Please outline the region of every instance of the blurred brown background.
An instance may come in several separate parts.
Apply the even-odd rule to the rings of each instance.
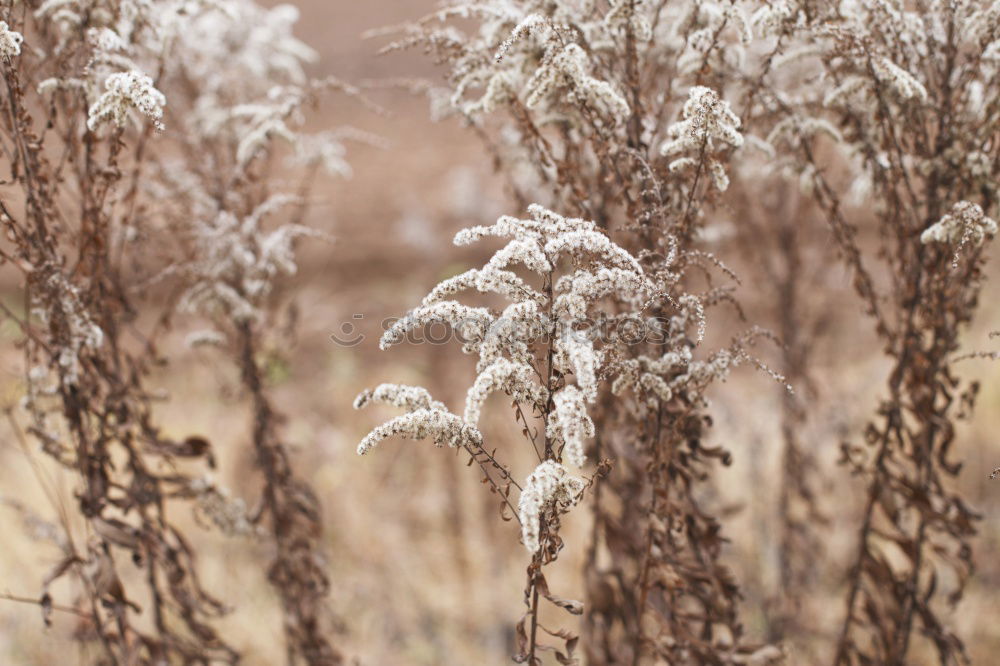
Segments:
[[[277,350],[272,384],[288,420],[285,438],[296,447],[296,465],[309,475],[324,504],[332,606],[343,633],[333,641],[364,665],[509,664],[513,624],[521,613],[526,554],[517,541],[516,525],[497,521],[495,502],[464,458],[426,442],[390,441],[365,459],[354,454],[358,440],[390,410],[355,412],[350,405],[358,391],[384,381],[420,384],[455,408],[462,403],[473,365],[453,347],[429,346],[377,350],[380,321],[412,308],[436,281],[475,264],[482,251],[452,248],[450,238],[459,227],[490,222],[500,213],[514,213],[475,138],[455,121],[431,123],[426,99],[396,90],[376,90],[370,96],[389,112],[379,117],[349,98],[328,100],[315,122],[327,126],[351,125],[385,138],[388,148],[350,145],[351,180],[325,182],[316,189],[312,223],[336,236],[336,244],[304,246],[300,272],[289,286],[301,312],[297,340],[286,349]],[[840,440],[856,440],[883,387],[886,365],[850,290],[849,275],[837,268],[814,307],[829,308],[830,336],[819,348],[815,374],[822,402],[808,444],[819,452],[825,469],[828,561],[816,562],[822,581],[806,609],[828,633],[837,630],[845,608],[837,587],[854,532],[863,485],[835,464]],[[762,374],[744,369],[712,395],[717,423],[712,439],[733,451],[735,462],[715,479],[731,542],[725,558],[745,585],[744,615],[749,635],[762,633],[766,599],[776,591],[775,512],[780,448],[777,418],[781,390]],[[976,664],[1000,663],[1000,481],[989,481],[989,471],[1000,464],[1000,365],[968,360],[962,369],[983,382],[977,414],[960,432],[956,455],[967,461],[959,483],[983,516],[977,546],[978,575],[955,618]],[[160,414],[170,436],[202,433],[216,443],[220,461],[218,481],[253,504],[253,461],[247,450],[248,416],[234,377],[208,352],[187,351],[156,379],[173,395]],[[433,4],[427,0],[372,0],[365,2],[302,0],[298,34],[320,52],[315,74],[334,74],[351,82],[438,74],[419,52],[375,57],[381,41],[361,39],[362,31],[422,16]],[[281,664],[284,655],[278,608],[259,564],[267,558],[264,545],[192,526],[201,543],[201,567],[207,587],[236,607],[221,626],[250,664]],[[0,600],[0,664],[60,664],[77,662],[72,618],[58,617],[53,628],[45,631],[38,608]],[[4,543],[0,551],[0,591],[36,597],[45,574],[60,558],[55,549],[46,555],[14,512],[0,506]],[[72,501],[72,479],[43,464],[44,493],[28,456],[4,430],[0,455],[0,495],[49,510]],[[549,577],[556,594],[572,597],[582,589],[577,559],[586,541],[586,511],[577,511],[566,526],[567,549]],[[13,325],[4,323],[0,391],[7,405],[18,399],[20,368]],[[1000,328],[994,275],[986,289],[977,327],[968,334],[965,349],[991,349],[987,331]],[[492,399],[483,425],[501,447],[510,431],[500,397]],[[754,301],[752,283],[738,292],[750,321],[768,326],[766,306]],[[338,346],[329,337],[349,321],[367,338],[356,347]],[[739,268],[741,254],[722,245],[719,256]],[[522,476],[531,462],[513,455]],[[68,600],[69,590],[56,586],[53,595]],[[180,348],[184,331],[174,333]]]

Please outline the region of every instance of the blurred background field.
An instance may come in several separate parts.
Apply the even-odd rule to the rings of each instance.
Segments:
[[[309,223],[334,235],[334,244],[313,243],[305,248],[298,275],[286,285],[298,307],[295,339],[275,349],[270,380],[287,421],[286,438],[295,448],[295,464],[313,483],[324,504],[331,605],[341,632],[333,641],[360,664],[375,666],[502,664],[513,651],[513,624],[523,610],[520,590],[528,558],[517,540],[516,525],[492,520],[497,504],[463,456],[424,442],[390,441],[373,456],[358,458],[355,445],[388,411],[355,412],[350,405],[357,392],[385,381],[420,384],[453,407],[461,404],[474,363],[438,346],[405,346],[381,353],[376,344],[383,318],[404,314],[439,280],[474,265],[485,251],[453,248],[449,240],[460,227],[491,222],[500,213],[516,214],[478,141],[455,120],[431,123],[426,99],[398,90],[373,90],[369,95],[388,112],[378,116],[351,99],[327,101],[315,122],[330,126],[349,124],[382,137],[390,148],[351,145],[352,178],[319,183]],[[865,486],[836,464],[841,441],[861,442],[861,432],[883,390],[887,365],[851,291],[849,274],[837,267],[827,274],[811,305],[828,316],[812,373],[818,394],[806,442],[823,460],[823,507],[831,522],[821,529],[826,557],[815,563],[820,582],[802,610],[823,633],[792,645],[792,665],[830,660],[825,651],[843,616],[843,563],[855,544],[854,530]],[[766,628],[768,601],[778,593],[774,534],[780,469],[779,388],[765,375],[745,368],[712,394],[716,422],[710,440],[731,450],[735,462],[716,478],[713,504],[724,511],[730,544],[724,558],[744,584],[744,617],[749,635],[761,635]],[[958,484],[983,517],[976,543],[978,572],[954,619],[976,664],[998,663],[1000,652],[1000,482],[987,478],[1000,461],[1000,364],[970,359],[959,367],[983,383],[976,413],[960,430],[955,456],[966,461]],[[215,443],[219,462],[216,480],[252,505],[253,460],[247,445],[249,422],[237,381],[205,352],[189,351],[155,377],[171,398],[160,411],[169,434],[201,433]],[[433,4],[427,0],[372,0],[366,3],[302,0],[299,35],[320,52],[315,74],[333,74],[353,82],[437,74],[419,53],[375,57],[379,42],[360,38],[364,30],[419,17]],[[280,664],[284,655],[277,603],[259,566],[265,545],[194,526],[205,586],[236,606],[220,627],[251,664]],[[73,617],[58,613],[53,627],[46,630],[36,606],[0,600],[0,664],[76,664]],[[73,482],[31,449],[25,450],[6,421],[0,427],[0,497],[38,508],[43,519],[73,502]],[[18,514],[1,504],[0,592],[34,598],[60,553],[40,547]],[[5,409],[17,403],[21,389],[16,329],[8,321],[0,331],[0,391]],[[1000,306],[994,295],[1000,276],[994,263],[977,324],[966,336],[964,350],[992,350],[998,343],[987,332],[1000,328]],[[580,548],[570,548],[553,568],[552,586],[566,597],[581,589]],[[760,285],[746,284],[737,293],[750,322],[771,326],[768,304],[753,300]],[[514,440],[499,397],[487,407],[485,427],[501,445]],[[739,272],[755,268],[725,236],[711,248]],[[573,513],[564,535],[571,545],[586,538],[587,511]],[[349,322],[365,339],[355,346],[339,346],[330,339]],[[740,209],[719,211],[719,222],[740,225]],[[17,284],[3,283],[3,299],[17,299]],[[531,463],[525,456],[514,473],[526,475]],[[913,664],[932,663],[932,655],[916,655]],[[187,330],[176,330],[173,342],[179,347]],[[762,358],[775,358],[772,348],[760,348]]]

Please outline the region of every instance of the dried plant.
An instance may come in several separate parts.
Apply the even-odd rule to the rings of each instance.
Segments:
[[[359,444],[358,454],[366,454],[382,440],[397,435],[465,449],[480,468],[492,491],[501,495],[501,518],[511,503],[512,486],[518,490],[516,517],[521,527],[521,540],[531,555],[525,592],[526,613],[517,625],[518,663],[541,664],[541,651],[555,649],[542,643],[539,630],[564,640],[564,649],[555,653],[561,664],[577,663],[573,655],[578,638],[565,630],[549,630],[539,624],[539,604],[541,597],[573,614],[582,613],[582,604],[552,595],[542,569],[556,560],[564,544],[559,535],[560,516],[578,503],[590,483],[573,475],[568,467],[585,467],[584,442],[595,434],[587,406],[596,400],[606,344],[594,331],[581,328],[609,296],[640,304],[652,295],[653,287],[636,259],[602,233],[592,221],[566,217],[532,204],[529,221],[503,216],[494,225],[468,228],[456,234],[455,243],[462,246],[489,237],[510,239],[481,269],[473,269],[439,283],[419,306],[387,330],[380,343],[383,349],[402,342],[412,330],[437,322],[447,323],[461,338],[463,352],[478,355],[477,374],[468,392],[463,416],[457,416],[419,387],[384,384],[357,397],[356,408],[379,401],[405,408],[408,412],[376,428]],[[514,401],[512,415],[539,463],[522,484],[517,482],[496,447],[489,447],[477,424],[484,401],[493,392],[504,392]],[[501,310],[463,304],[446,297],[468,290],[497,294],[512,302]],[[533,275],[529,281],[511,268],[523,268]]]
[[[727,81],[735,95],[753,95],[734,73],[748,51],[750,20],[743,7],[732,3],[582,2],[483,2],[454,3],[402,30],[403,36],[384,50],[423,47],[448,66],[447,88],[415,83],[410,86],[430,94],[434,116],[460,115],[486,143],[516,202],[537,200],[587,218],[634,253],[652,284],[654,298],[641,305],[617,297],[609,311],[615,319],[656,333],[609,350],[598,371],[613,379],[614,390],[599,397],[594,415],[595,457],[614,465],[606,481],[594,487],[594,536],[586,569],[588,606],[583,641],[588,663],[638,663],[659,658],[674,663],[765,663],[782,659],[780,650],[744,641],[736,609],[738,586],[721,562],[722,528],[699,497],[715,460],[728,461],[728,454],[702,443],[709,420],[704,391],[744,360],[760,364],[746,350],[762,333],[754,330],[734,336],[732,344],[698,359],[695,353],[706,333],[706,307],[732,300],[731,287],[714,285],[718,275],[733,276],[718,259],[698,248],[697,231],[709,221],[711,206],[729,186],[728,163],[733,152],[744,148],[743,122],[726,100]]]
[[[78,640],[99,645],[98,663],[235,663],[240,656],[214,629],[213,620],[228,609],[200,583],[192,541],[169,517],[169,507],[183,503],[227,533],[256,535],[255,523],[269,519],[277,556],[268,574],[283,599],[289,662],[342,663],[321,620],[327,583],[319,551],[320,517],[316,497],[292,472],[260,374],[260,342],[272,326],[268,296],[275,278],[294,270],[292,240],[309,232],[295,221],[266,233],[263,220],[283,203],[296,202],[292,217],[301,218],[309,173],[321,164],[343,173],[342,146],[334,134],[303,141],[298,129],[317,91],[341,84],[309,81],[302,67],[314,54],[289,33],[297,13],[289,6],[266,10],[247,0],[158,2],[51,0],[0,3],[0,67],[5,85],[2,146],[11,167],[2,198],[3,264],[20,272],[24,285],[24,312],[4,311],[22,329],[27,388],[22,412],[9,412],[15,431],[22,413],[28,420],[26,431],[54,461],[77,474],[77,514],[62,511],[59,545],[65,557],[44,582],[43,613],[69,608],[81,618]],[[216,466],[211,443],[198,434],[177,440],[163,435],[155,417],[155,368],[167,362],[161,339],[177,314],[196,310],[210,315],[218,330],[194,341],[230,345],[253,403],[253,445],[263,472],[263,510],[250,515],[245,505],[196,469]],[[277,137],[287,140],[307,179],[284,198],[270,192],[279,183],[267,173],[283,157],[274,144]],[[72,606],[55,605],[47,589],[52,582],[72,573],[80,595]]]
[[[956,604],[972,571],[970,543],[976,515],[947,483],[962,466],[949,460],[958,420],[969,413],[978,385],[961,383],[951,368],[960,330],[971,320],[977,305],[986,240],[996,232],[996,224],[983,213],[995,205],[997,105],[1000,98],[992,53],[999,44],[995,8],[972,2],[919,2],[914,9],[887,2],[858,2],[832,8],[820,3],[792,3],[782,35],[800,45],[794,59],[789,53],[783,65],[795,64],[795,74],[777,72],[760,109],[778,119],[768,140],[795,169],[823,211],[845,260],[854,273],[854,284],[893,363],[887,393],[865,435],[870,448],[844,444],[843,461],[868,482],[868,493],[856,555],[849,572],[847,615],[837,644],[835,664],[906,664],[917,634],[930,640],[942,665],[967,661],[962,642],[945,624],[942,603]],[[820,146],[820,132],[829,136],[856,179],[845,184],[830,171]],[[849,204],[848,193],[871,211],[873,233],[866,233],[870,218]],[[877,238],[874,249],[861,241],[862,235]]]

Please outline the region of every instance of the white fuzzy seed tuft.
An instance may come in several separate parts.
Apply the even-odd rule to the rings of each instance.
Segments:
[[[540,524],[543,511],[549,507],[561,512],[576,504],[584,488],[584,482],[578,478],[570,475],[564,466],[554,461],[548,460],[538,465],[534,471],[528,478],[521,493],[518,510],[522,528],[522,540],[528,551],[535,554],[540,547]]]
[[[125,126],[130,111],[134,109],[152,120],[158,129],[164,129],[161,120],[166,102],[165,96],[153,86],[152,79],[139,70],[132,70],[128,72],[111,74],[105,81],[106,92],[89,108],[87,126],[92,132],[109,120],[119,127]]]
[[[9,59],[21,54],[21,45],[23,41],[23,35],[19,32],[10,30],[8,24],[4,21],[0,21],[0,57]]]

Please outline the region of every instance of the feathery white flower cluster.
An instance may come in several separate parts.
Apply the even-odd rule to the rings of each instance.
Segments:
[[[273,7],[264,7],[251,0],[211,0],[203,11],[193,13],[188,9],[190,16],[176,32],[178,55],[185,70],[202,84],[206,92],[206,100],[211,106],[202,110],[204,114],[226,109],[226,102],[244,103],[263,97],[273,85],[305,85],[308,80],[304,66],[318,58],[314,50],[294,36],[293,29],[299,18],[299,10],[291,4],[280,4]],[[223,61],[227,67],[218,67]],[[184,0],[183,4],[193,4]]]
[[[455,245],[466,245],[488,236],[509,237],[507,244],[497,251],[482,269],[474,269],[442,282],[430,292],[421,305],[386,330],[379,345],[384,349],[402,341],[409,331],[432,322],[442,321],[458,328],[468,342],[466,351],[480,354],[480,372],[505,354],[521,364],[529,361],[528,342],[539,334],[540,305],[546,303],[544,296],[507,268],[515,263],[543,276],[551,271],[559,256],[568,255],[589,265],[556,282],[553,314],[561,321],[584,318],[588,306],[610,293],[639,300],[653,292],[639,264],[629,253],[598,231],[593,223],[582,219],[565,218],[534,204],[529,209],[532,219],[524,220],[502,215],[494,225],[473,227],[460,231],[455,238]],[[497,316],[485,308],[468,306],[444,297],[472,288],[504,296],[515,302]],[[566,341],[565,345],[566,370],[578,369],[578,377],[593,377],[593,358],[589,366],[579,343]],[[588,388],[588,393],[596,393],[596,388]]]
[[[720,192],[728,189],[729,179],[722,164],[717,157],[726,147],[739,148],[744,142],[739,130],[741,123],[726,101],[721,99],[716,91],[704,86],[693,86],[689,92],[689,97],[683,108],[684,120],[673,123],[667,130],[669,139],[662,144],[660,151],[662,155],[675,158],[669,165],[670,171],[679,171],[696,166],[701,158],[707,159],[708,167],[713,183]]]
[[[365,390],[354,400],[354,409],[360,409],[374,403],[384,403],[403,408],[408,412],[373,429],[360,443],[357,450],[359,455],[364,455],[382,441],[396,435],[417,440],[432,438],[438,446],[446,444],[453,448],[467,445],[480,446],[483,438],[476,426],[449,412],[444,404],[433,399],[429,392],[422,387],[394,384],[381,384],[373,390]]]
[[[620,367],[618,375],[612,385],[612,391],[615,395],[619,395],[630,389],[646,396],[648,402],[659,401],[665,403],[670,401],[673,396],[673,391],[663,376],[672,373],[675,366],[685,367],[691,361],[690,357],[683,359],[676,353],[672,352],[662,358],[654,359],[644,356],[623,361]]]
[[[734,368],[750,358],[741,346],[734,346],[733,350],[724,348],[716,351],[703,361],[694,359],[688,336],[689,329],[694,322],[701,328],[704,321],[703,306],[697,298],[690,294],[677,299],[678,311],[670,318],[662,332],[665,339],[665,346],[669,351],[658,357],[642,355],[620,361],[613,368],[612,394],[619,395],[631,390],[641,400],[651,407],[669,402],[678,397],[691,403],[704,402],[703,392],[712,382],[725,380]]]
[[[134,34],[140,27],[147,27],[154,33],[157,26],[161,26],[166,15],[177,13],[186,4],[189,10],[194,9],[195,4],[184,0],[163,0],[155,3],[143,0],[44,0],[34,12],[36,18],[49,20],[59,29],[64,40],[63,45],[84,33],[86,28],[106,27],[115,31],[127,42],[132,42]]]
[[[725,380],[747,357],[745,353],[735,353],[728,349],[718,350],[706,360],[693,360],[689,349],[683,347],[682,352],[669,352],[658,358],[643,356],[623,361],[619,367],[619,372],[612,386],[612,392],[618,396],[630,389],[650,406],[669,402],[677,395],[692,403],[702,401],[702,392],[711,383]],[[783,380],[779,375],[772,375],[778,380]]]
[[[607,263],[625,270],[631,270],[641,279],[642,269],[638,262],[628,251],[614,243],[609,237],[595,229],[580,229],[571,231],[563,232],[547,240],[544,249],[546,255],[565,254],[580,254],[598,257]]]
[[[57,90],[83,91],[88,101],[88,129],[92,132],[109,123],[121,128],[131,119],[138,121],[141,115],[147,117],[157,129],[163,129],[162,120],[166,98],[145,72],[151,67],[159,69],[162,76],[169,76],[173,69],[161,65],[171,47],[173,34],[200,11],[211,11],[205,7],[186,7],[184,0],[165,0],[159,3],[112,2],[96,3],[80,0],[47,0],[35,12],[35,19],[53,22],[60,40],[56,53],[63,53],[82,46],[90,55],[79,75],[47,79],[38,85],[39,93],[44,94]]]
[[[454,244],[458,246],[466,246],[487,237],[512,238],[519,240],[525,239],[539,241],[544,236],[551,237],[557,234],[563,234],[578,231],[594,231],[598,228],[593,222],[577,218],[565,218],[537,204],[531,204],[528,209],[531,220],[523,220],[510,216],[501,216],[493,225],[469,227],[458,232],[454,238]]]
[[[949,213],[942,216],[940,220],[923,231],[921,235],[921,242],[925,244],[935,242],[965,245],[966,244],[980,245],[987,239],[995,236],[998,230],[997,223],[985,214],[982,208],[977,204],[966,201],[956,202]]]
[[[888,86],[901,100],[909,100],[916,98],[923,102],[927,102],[928,97],[926,88],[910,73],[886,58],[880,57],[873,60],[873,69],[880,82]]]
[[[87,40],[94,48],[98,54],[104,54],[123,51],[127,49],[128,45],[124,39],[115,31],[107,27],[89,28],[87,31]]]
[[[630,113],[629,103],[614,85],[592,74],[591,54],[598,44],[612,43],[619,26],[624,22],[631,24],[640,40],[648,39],[651,33],[648,22],[638,8],[629,15],[629,7],[614,7],[604,21],[596,11],[591,15],[568,3],[558,3],[545,7],[536,2],[516,4],[506,0],[462,4],[439,11],[432,17],[440,22],[453,17],[467,18],[474,17],[482,21],[478,36],[465,37],[449,26],[424,35],[426,40],[439,46],[446,44],[461,44],[464,55],[457,58],[452,70],[453,90],[449,104],[467,115],[493,112],[521,94],[527,107],[542,112],[556,112],[579,119],[579,108],[585,107],[612,124],[624,123]],[[479,99],[462,103],[466,92],[477,87],[484,91]],[[588,40],[586,50],[578,42],[582,36]]]
[[[8,24],[4,21],[0,21],[0,57],[9,59],[21,54],[21,45],[23,41],[23,35],[16,31],[10,30]]]
[[[463,421],[460,417],[442,409],[433,408],[414,410],[385,422],[371,431],[360,443],[357,450],[359,455],[364,455],[382,441],[394,436],[417,440],[432,438],[438,446],[447,445],[454,448],[466,445],[478,446],[482,445],[482,436],[478,428]]]
[[[438,322],[446,322],[456,329],[462,336],[473,340],[482,339],[495,319],[488,309],[480,307],[470,307],[454,301],[436,301],[428,305],[418,307],[396,322],[383,333],[379,345],[382,350],[388,350],[391,346],[403,342],[407,333],[423,325]]]
[[[221,125],[229,124],[239,140],[236,151],[236,160],[241,168],[245,168],[259,153],[270,145],[273,139],[282,139],[294,148],[299,148],[298,135],[289,125],[301,123],[301,110],[305,94],[302,89],[295,87],[277,86],[268,91],[266,101],[237,105],[224,111],[220,111],[211,117],[212,121]],[[221,131],[220,127],[206,129],[210,133]],[[338,142],[332,142],[342,151],[344,147]],[[207,122],[202,126],[208,128],[212,125]],[[297,155],[300,160],[302,156],[301,150]]]
[[[742,64],[753,37],[750,21],[739,4],[722,0],[702,0],[696,3],[678,3],[673,7],[672,16],[661,16],[660,29],[653,42],[661,42],[665,48],[664,55],[669,52],[676,58],[676,68],[684,75],[694,75],[704,65],[706,54],[718,47],[721,40],[726,40],[726,46],[721,54],[732,64]],[[730,34],[738,38],[735,43],[731,41]]]
[[[600,355],[585,334],[573,330],[572,322],[586,319],[588,307],[609,294],[638,303],[651,295],[653,289],[636,259],[585,220],[565,218],[534,204],[529,209],[533,220],[518,220],[504,216],[490,227],[473,227],[456,234],[455,244],[465,245],[485,236],[499,235],[514,238],[487,263],[487,274],[507,265],[512,257],[534,271],[544,275],[548,267],[556,265],[558,255],[574,256],[575,261],[585,260],[584,267],[555,281],[552,314],[556,321],[547,323],[556,327],[559,335],[556,341],[556,361],[561,370],[571,371],[590,400],[596,396],[596,367],[600,362]],[[531,320],[537,317],[537,308],[528,307],[527,298],[522,296],[521,302],[511,306],[498,320]],[[503,342],[516,347],[518,340],[498,335],[483,342]],[[496,350],[486,343],[478,351],[485,357],[493,357]],[[531,297],[534,302],[539,302],[534,292]]]
[[[797,15],[795,27],[816,58],[788,74],[804,84],[778,100],[784,119],[771,135],[788,139],[798,134],[786,111],[793,106],[795,116],[815,116],[820,103],[832,112],[827,117],[837,119],[842,154],[857,175],[846,199],[856,205],[881,197],[875,185],[908,173],[907,178],[925,178],[944,171],[955,172],[947,177],[966,184],[967,192],[981,192],[986,200],[998,191],[997,180],[981,149],[992,135],[994,124],[986,120],[991,103],[995,104],[1000,73],[1000,4],[964,0],[953,3],[933,2],[924,7],[896,1],[842,0],[808,21]],[[900,134],[898,145],[885,139],[885,118],[906,118],[906,123],[932,122],[938,106],[948,106],[948,131],[941,135],[944,142],[928,153],[923,145],[906,142]],[[808,189],[817,183],[817,174],[801,161],[784,170],[801,176],[800,183]],[[933,71],[962,71],[962,83],[952,96]],[[960,191],[953,199],[969,198]],[[825,127],[822,131],[837,139]]]
[[[621,28],[626,27],[630,29],[635,39],[640,42],[646,42],[653,38],[652,26],[645,13],[651,4],[650,0],[611,0],[611,6],[604,19],[605,24],[610,28]]]
[[[583,467],[585,463],[585,440],[595,436],[595,426],[587,411],[586,403],[588,399],[582,390],[573,385],[568,385],[554,396],[554,411],[550,416],[546,429],[547,437],[564,441],[563,458],[576,467]]]
[[[516,301],[530,300],[540,303],[544,302],[544,296],[532,288],[522,279],[513,272],[495,268],[491,270],[472,269],[441,282],[423,299],[422,305],[426,306],[443,300],[448,296],[473,288],[482,293],[496,293]]]
[[[511,73],[507,71],[501,71],[492,75],[486,83],[484,94],[479,99],[465,103],[461,108],[465,115],[470,116],[493,113],[516,97],[515,80]],[[432,107],[431,117],[434,121],[447,114],[450,109],[436,110]],[[454,98],[446,93],[443,99],[447,100],[447,104],[451,105]]]
[[[498,63],[502,62],[514,44],[527,37],[534,31],[541,31],[545,36],[545,40],[551,39],[554,33],[558,32],[560,27],[556,25],[551,18],[535,13],[531,13],[515,26],[508,37],[502,41],[494,56],[494,60]]]
[[[715,381],[724,381],[734,369],[740,366],[748,357],[745,351],[735,353],[729,349],[722,348],[716,351],[705,361],[692,361],[686,373],[674,380],[676,385],[691,385],[696,391],[689,391],[687,395],[689,400],[693,400],[698,388],[702,388]],[[783,377],[773,372],[773,378],[783,383]],[[785,385],[786,389],[791,390],[789,386]]]
[[[822,101],[825,107],[838,109],[846,108],[856,115],[860,112],[866,115],[876,113],[880,102],[910,105],[929,102],[927,88],[907,67],[914,67],[919,72],[928,59],[937,57],[936,51],[942,50],[945,42],[951,42],[938,10],[912,11],[904,8],[905,3],[846,0],[840,6],[840,25],[835,29],[826,29],[824,20],[817,21],[811,31],[814,40],[802,49],[822,61],[834,70],[822,73],[820,78],[832,84],[816,88],[826,91]],[[900,41],[898,45],[889,44],[889,49],[882,48],[886,35],[892,35],[890,42]],[[957,6],[967,3],[958,3],[955,8],[957,18],[970,8]],[[783,59],[778,65],[794,64],[792,60]],[[909,60],[895,60],[888,55]]]
[[[241,219],[227,211],[221,211],[210,221],[197,223],[194,229],[198,257],[189,268],[192,275],[191,285],[182,297],[181,306],[191,311],[202,309],[210,312],[220,309],[235,321],[249,321],[258,317],[258,306],[272,289],[274,279],[280,274],[294,274],[296,270],[293,247],[296,238],[307,235],[318,236],[316,231],[302,225],[286,224],[266,233],[261,227],[265,217],[282,207],[298,200],[293,197],[276,194]]]
[[[626,302],[642,303],[656,292],[638,261],[604,234],[591,221],[564,217],[533,203],[526,221],[503,215],[493,225],[470,227],[455,234],[455,245],[466,245],[492,236],[506,240],[481,269],[473,269],[439,283],[417,307],[387,330],[379,343],[383,349],[402,341],[409,330],[438,320],[456,327],[465,326],[463,351],[479,355],[476,378],[467,393],[464,420],[429,402],[430,398],[422,389],[385,385],[358,397],[356,407],[377,399],[409,408],[413,411],[375,428],[360,444],[358,451],[363,454],[388,436],[427,437],[455,446],[482,441],[477,425],[487,395],[501,391],[545,416],[546,449],[575,467],[585,466],[585,441],[596,433],[586,405],[596,400],[603,354],[586,331],[576,330],[576,325],[586,319],[600,300],[610,295]],[[538,550],[541,515],[547,511],[562,512],[577,502],[584,483],[569,474],[560,461],[545,460],[528,479],[522,491],[519,510],[525,544],[532,553]],[[512,302],[500,312],[445,299],[452,295],[472,289],[503,296]],[[516,264],[537,276],[547,288],[543,292],[529,285],[528,280],[509,269]],[[541,368],[551,370],[566,382],[553,393]],[[569,262],[575,271],[556,278],[556,270]]]
[[[490,326],[480,342],[473,340],[462,349],[466,353],[478,353],[479,357],[476,369],[479,373],[498,359],[508,357],[518,362],[531,364],[534,360],[530,343],[549,331],[548,318],[536,302],[528,300],[510,304],[505,308]]]
[[[326,132],[310,135],[300,131],[305,119],[303,109],[320,89],[339,89],[354,95],[353,89],[334,80],[311,81],[304,67],[317,58],[316,52],[293,36],[293,28],[299,17],[298,8],[283,3],[272,8],[262,7],[252,0],[213,0],[200,11],[188,11],[173,34],[178,65],[186,77],[197,81],[200,94],[192,112],[180,120],[188,124],[193,135],[234,145],[237,167],[243,170],[280,140],[291,147],[290,160],[298,164],[320,164],[332,175],[350,176],[350,169],[345,160],[344,136],[336,132]],[[226,62],[226,67],[218,67],[219,62]]]
[[[467,393],[464,420],[474,425],[478,423],[482,406],[489,394],[498,391],[506,393],[518,402],[541,407],[548,398],[548,391],[543,387],[536,384],[534,380],[534,370],[528,364],[499,358],[481,371]]]
[[[570,103],[589,106],[602,112],[616,123],[623,123],[628,117],[630,109],[623,96],[616,91],[612,85],[590,75],[588,59],[584,50],[576,42],[563,45],[558,43],[549,43],[541,64],[525,85],[526,105],[530,108],[537,108],[554,92],[564,89]]]
[[[385,49],[400,50],[420,46],[435,53],[449,68],[448,88],[433,95],[439,101],[450,92],[450,111],[474,117],[508,108],[511,112],[495,118],[497,154],[508,163],[508,174],[525,197],[541,196],[543,183],[552,179],[552,165],[533,157],[524,159],[542,136],[548,143],[548,127],[556,128],[554,146],[567,140],[584,146],[594,134],[603,142],[627,130],[646,143],[660,144],[665,127],[657,126],[662,113],[649,113],[654,108],[670,112],[679,94],[685,96],[690,85],[704,81],[703,70],[742,68],[748,55],[753,55],[753,27],[748,12],[766,3],[746,0],[699,0],[695,2],[658,3],[647,0],[610,0],[604,4],[588,0],[473,0],[453,3],[399,30],[403,36]],[[671,72],[668,89],[648,88],[643,80],[641,97],[633,101],[631,75],[615,64],[624,61],[626,48],[640,63],[641,80],[655,72]],[[706,167],[706,178],[721,188],[728,184],[726,161],[716,154]],[[768,0],[776,17],[790,12],[799,20],[796,2]],[[690,153],[672,155],[675,170],[697,164]],[[763,11],[756,19],[764,24],[769,20]],[[420,91],[432,90],[428,83]]]
[[[520,495],[518,510],[522,531],[522,541],[529,552],[536,553],[540,547],[540,525],[543,514],[549,512],[558,515],[577,503],[585,485],[582,480],[571,475],[564,466],[554,461],[548,460],[538,465],[528,478]]]
[[[357,396],[353,405],[355,409],[360,409],[372,403],[382,403],[404,408],[410,411],[421,409],[439,410],[446,411],[445,404],[433,399],[428,391],[422,387],[384,383],[371,390],[366,390]]]
[[[634,265],[631,270],[614,267],[601,267],[594,271],[579,271],[560,278],[555,288],[559,295],[555,298],[554,309],[559,314],[566,314],[569,318],[578,320],[586,317],[589,306],[595,301],[609,294],[630,295],[644,295],[649,286],[641,272],[636,272]]]
[[[603,353],[594,349],[593,342],[586,333],[569,329],[561,332],[556,339],[556,353],[554,357],[554,362],[557,367],[563,370],[572,370],[577,383],[588,402],[594,402],[597,397],[597,370],[602,361]]]
[[[105,81],[105,91],[89,109],[87,125],[91,131],[96,131],[104,122],[112,121],[117,127],[124,127],[133,108],[151,120],[158,129],[164,129],[161,120],[166,102],[165,96],[154,86],[151,78],[138,70],[131,71],[112,74]]]
[[[542,249],[535,243],[530,240],[514,239],[492,257],[485,267],[486,272],[492,272],[516,263],[522,264],[531,271],[538,273],[544,273],[551,270],[552,266]]]

